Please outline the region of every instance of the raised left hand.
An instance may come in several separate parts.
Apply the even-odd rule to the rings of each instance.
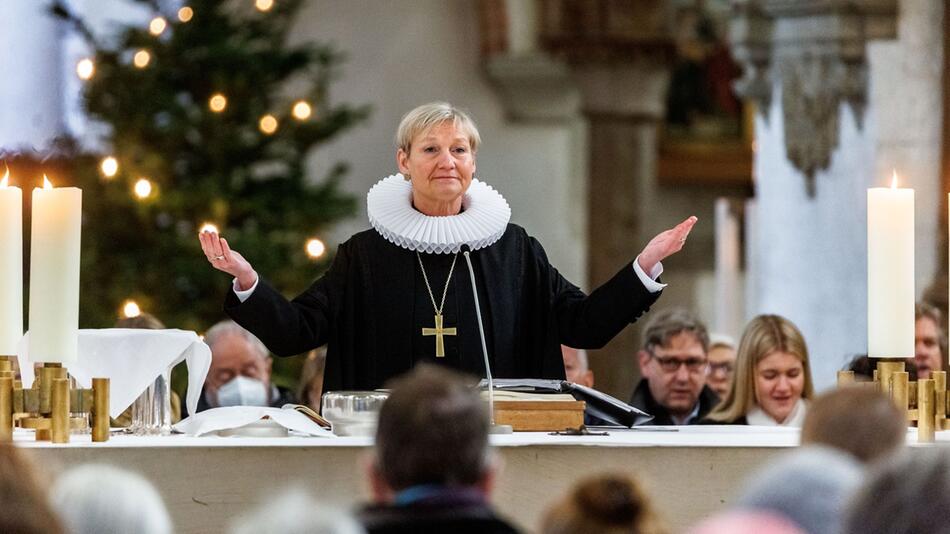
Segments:
[[[657,235],[650,241],[639,255],[638,260],[641,268],[646,273],[651,273],[657,263],[677,252],[681,250],[685,243],[688,235],[698,219],[695,216],[691,216],[671,229],[666,230]]]

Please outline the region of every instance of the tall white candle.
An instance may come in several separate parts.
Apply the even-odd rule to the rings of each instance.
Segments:
[[[870,188],[867,193],[868,229],[868,355],[873,358],[909,358],[914,357],[915,311],[914,256],[914,190],[906,188],[896,188],[896,173],[891,188]]]
[[[23,333],[22,257],[23,242],[22,235],[22,192],[20,188],[9,186],[9,173],[8,169],[0,183],[0,355],[12,356],[16,354],[17,345]]]
[[[34,188],[32,195],[32,226],[31,241],[29,325],[30,333],[29,352],[31,361],[69,364],[75,362],[77,357],[81,221],[82,194],[80,189],[73,187],[52,188],[44,176],[44,189]]]

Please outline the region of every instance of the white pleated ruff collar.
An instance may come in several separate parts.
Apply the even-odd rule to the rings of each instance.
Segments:
[[[367,210],[369,221],[375,230],[387,240],[400,247],[419,252],[440,254],[458,252],[463,243],[476,250],[492,245],[504,234],[511,215],[510,207],[502,195],[485,183],[473,178],[469,188],[462,200],[463,210],[461,214],[449,216],[426,216],[412,207],[412,186],[400,173],[381,179],[367,192]]]

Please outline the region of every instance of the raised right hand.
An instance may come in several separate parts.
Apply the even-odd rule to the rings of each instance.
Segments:
[[[213,231],[201,231],[198,236],[203,251],[210,264],[215,268],[237,278],[239,288],[243,290],[249,289],[257,282],[257,274],[247,260],[239,252],[231,250],[226,240]]]

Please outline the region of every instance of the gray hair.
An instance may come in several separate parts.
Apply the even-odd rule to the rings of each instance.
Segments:
[[[245,340],[262,359],[266,359],[271,355],[266,346],[255,336],[250,332],[239,325],[232,320],[224,320],[217,323],[207,330],[204,336],[204,341],[213,351],[214,345],[222,339],[231,336],[237,336]]]
[[[946,532],[946,519],[950,511],[950,451],[945,447],[907,449],[879,466],[855,498],[846,520],[845,533],[878,534],[898,534],[907,533],[922,534]]]
[[[142,534],[172,534],[172,522],[161,496],[148,480],[137,474],[114,466],[99,464],[89,464],[70,469],[56,480],[51,490],[50,499],[53,507],[59,514],[70,534],[94,534],[104,532],[132,532]]]
[[[709,333],[709,350],[722,347],[735,350],[737,346],[734,338],[728,335],[719,333]]]
[[[264,503],[250,514],[241,518],[230,529],[230,534],[364,534],[365,530],[356,520],[344,511],[319,504],[306,490],[297,488],[282,493]]]
[[[395,140],[396,147],[406,152],[410,152],[412,140],[417,136],[444,122],[451,122],[468,137],[472,153],[476,153],[480,142],[480,135],[474,122],[467,113],[445,102],[433,102],[416,107],[404,115],[397,129]]]
[[[793,521],[810,534],[840,534],[843,522],[843,509],[862,482],[863,472],[861,465],[850,455],[830,448],[819,446],[805,446],[783,456],[757,474],[746,484],[738,503],[741,508],[775,512]]]
[[[709,336],[705,326],[693,313],[681,308],[673,308],[660,311],[652,317],[645,328],[643,336],[643,348],[648,351],[652,350],[654,347],[667,345],[674,336],[684,332],[693,334],[703,347],[704,354],[709,352]]]

